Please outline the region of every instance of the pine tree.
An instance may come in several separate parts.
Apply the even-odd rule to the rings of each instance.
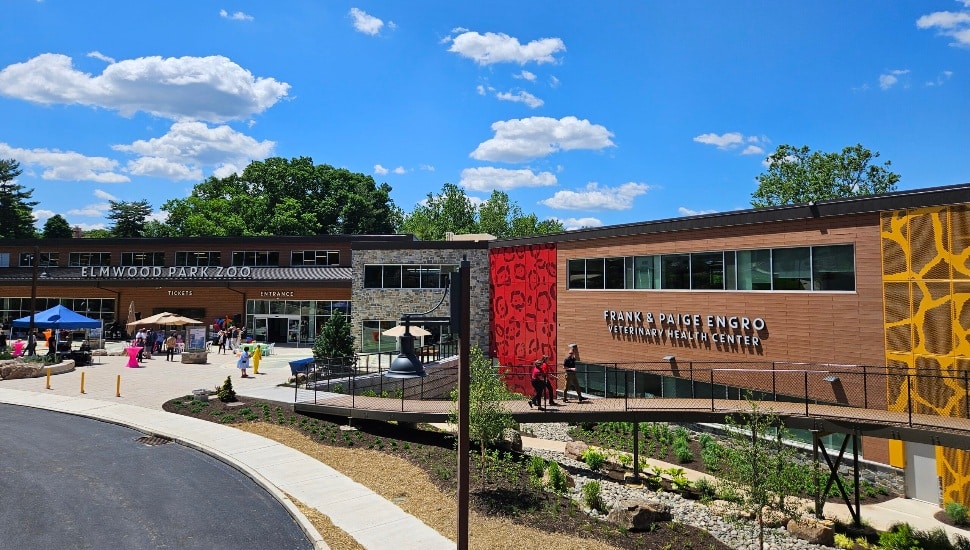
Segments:
[[[317,337],[313,346],[313,355],[318,360],[328,359],[332,365],[335,359],[343,363],[348,363],[352,361],[355,355],[354,342],[350,326],[342,312],[335,312],[324,325],[321,332]]]
[[[110,211],[107,218],[115,221],[115,225],[111,229],[113,237],[141,237],[145,228],[147,216],[151,214],[151,205],[145,200],[134,202],[122,202],[109,201]]]
[[[74,235],[72,229],[65,218],[58,213],[47,220],[44,225],[42,232],[42,238],[70,238]]]
[[[0,238],[16,239],[21,238],[36,238],[36,231],[33,224],[32,208],[38,203],[30,200],[34,189],[27,190],[13,181],[22,173],[19,163],[12,159],[0,159],[0,218],[3,222],[0,226]]]

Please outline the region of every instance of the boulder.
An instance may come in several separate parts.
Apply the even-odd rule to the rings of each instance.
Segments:
[[[519,431],[510,428],[504,430],[500,440],[497,443],[497,447],[503,450],[521,453],[523,449],[522,437]]]
[[[828,522],[809,520],[797,520],[793,519],[788,521],[787,528],[788,532],[793,536],[812,544],[827,546],[834,546],[834,529]]]
[[[644,531],[650,529],[653,524],[665,521],[670,521],[672,517],[669,506],[659,501],[635,500],[622,500],[617,503],[608,514],[607,521],[611,522],[624,529],[635,531]]]
[[[566,456],[575,460],[581,460],[582,455],[586,450],[589,446],[587,444],[581,441],[571,441],[566,443],[565,448],[565,452]]]
[[[779,510],[767,507],[762,509],[762,517],[765,527],[772,528],[780,528],[786,525],[790,518],[787,517],[784,513]]]
[[[8,380],[26,378],[38,377],[44,375],[44,367],[38,366],[32,366],[22,363],[9,364],[0,368],[0,379],[4,379]]]

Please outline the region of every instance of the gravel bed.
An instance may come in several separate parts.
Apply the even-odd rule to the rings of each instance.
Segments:
[[[732,548],[747,550],[759,549],[757,527],[750,521],[728,521],[710,512],[706,505],[684,498],[677,494],[665,492],[656,492],[626,485],[592,473],[585,464],[567,457],[563,453],[529,448],[527,453],[558,462],[575,479],[575,486],[570,492],[570,497],[582,504],[582,486],[595,479],[601,486],[601,495],[608,508],[620,500],[629,499],[659,500],[669,506],[674,521],[703,529]],[[824,549],[828,547],[811,544],[791,536],[785,529],[765,529],[765,548],[772,550],[789,549],[805,550],[812,549]],[[547,423],[543,424],[522,424],[522,432],[530,432],[537,438],[558,441],[573,441],[567,434],[569,427],[567,423]],[[605,517],[596,511],[588,510],[591,515]]]

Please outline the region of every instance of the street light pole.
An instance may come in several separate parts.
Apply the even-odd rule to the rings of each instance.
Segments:
[[[36,301],[39,258],[40,251],[39,246],[35,246],[32,259],[32,279],[30,303],[30,316],[28,332],[28,339],[35,329],[35,321]]]

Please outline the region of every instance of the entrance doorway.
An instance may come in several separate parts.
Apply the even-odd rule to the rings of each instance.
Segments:
[[[937,475],[935,446],[923,443],[905,442],[905,484],[907,497],[936,505],[940,505],[940,481]]]
[[[299,316],[255,316],[253,319],[253,336],[255,341],[269,343],[297,343],[299,340],[299,329],[301,324],[301,320]]]

